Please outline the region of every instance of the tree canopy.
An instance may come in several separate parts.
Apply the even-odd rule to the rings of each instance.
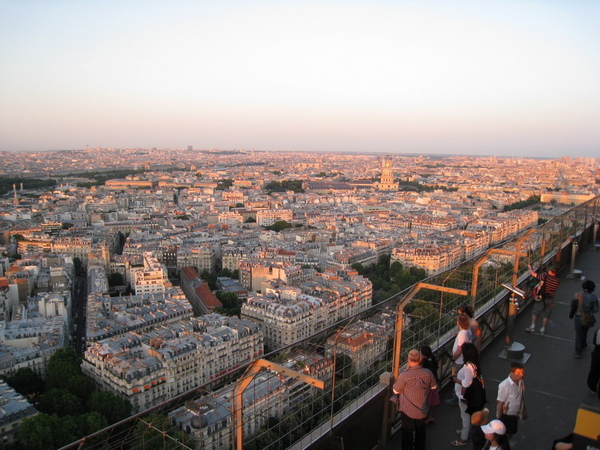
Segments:
[[[301,193],[305,192],[302,186],[302,180],[284,180],[280,181],[272,181],[266,184],[264,188],[268,193],[279,192],[292,191],[296,193]]]
[[[272,225],[263,227],[265,228],[265,229],[274,231],[279,232],[285,229],[294,227],[289,222],[282,220],[278,221],[277,221]]]
[[[40,399],[36,406],[40,413],[23,421],[18,433],[17,445],[29,449],[38,449],[59,448],[126,418],[131,415],[132,406],[126,399],[109,392],[94,392],[93,382],[81,372],[80,361],[72,347],[66,347],[57,350],[49,360],[46,379],[43,380],[24,368],[11,377],[6,377],[7,382],[15,381],[22,393],[30,396],[34,394]],[[24,384],[31,382],[30,387]]]

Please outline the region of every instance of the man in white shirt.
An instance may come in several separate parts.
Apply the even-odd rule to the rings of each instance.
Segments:
[[[508,378],[501,382],[498,388],[497,407],[497,416],[505,425],[509,436],[517,432],[519,418],[526,420],[528,416],[524,400],[524,392],[525,388],[523,380],[524,376],[524,365],[518,362],[511,362],[510,371]]]

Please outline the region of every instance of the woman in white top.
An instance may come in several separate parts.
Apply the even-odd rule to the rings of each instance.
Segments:
[[[479,351],[481,350],[482,336],[482,331],[475,316],[473,308],[469,305],[463,305],[458,308],[457,311],[458,314],[465,314],[469,317],[470,321],[469,334],[469,342],[474,343]]]
[[[459,331],[456,336],[453,346],[452,353],[452,358],[456,365],[460,367],[463,363],[462,348],[463,344],[469,342],[469,334],[470,320],[468,316],[464,314],[462,314],[457,317],[457,324],[459,328]]]
[[[462,345],[462,350],[461,355],[464,360],[464,364],[461,369],[457,372],[455,367],[452,371],[452,380],[455,384],[455,392],[459,400],[459,407],[462,426],[461,430],[456,431],[460,433],[460,438],[450,443],[455,446],[464,446],[468,445],[468,441],[471,424],[471,419],[470,414],[466,412],[467,404],[463,399],[463,395],[465,391],[471,384],[473,379],[481,375],[479,357],[479,352],[474,344],[467,342]]]

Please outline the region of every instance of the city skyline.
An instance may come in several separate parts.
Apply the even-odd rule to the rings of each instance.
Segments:
[[[600,139],[597,124],[600,120],[600,54],[596,28],[600,4],[582,1],[574,5],[557,2],[409,2],[254,2],[138,2],[14,2],[0,1],[0,57],[4,61],[0,81],[0,151],[35,151],[92,147],[135,148],[204,148],[261,150],[451,154],[542,157],[597,156]]]

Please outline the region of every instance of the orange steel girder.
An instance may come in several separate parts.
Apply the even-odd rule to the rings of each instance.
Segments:
[[[415,296],[421,289],[427,289],[467,296],[469,291],[419,282],[408,293],[398,304],[396,310],[395,336],[394,343],[394,349],[392,373],[393,380],[396,380],[399,374],[402,342],[403,316],[403,312],[405,307]]]
[[[519,266],[518,265],[518,258],[528,256],[520,251],[513,251],[498,249],[489,249],[480,259],[474,266],[473,271],[471,293],[471,300],[473,309],[475,309],[475,301],[477,292],[478,278],[479,274],[479,270],[482,264],[488,259],[491,254],[497,254],[514,255],[515,259],[515,267]],[[516,272],[513,272],[513,285],[515,285],[517,280]]]
[[[268,369],[299,380],[320,389],[324,389],[325,383],[320,380],[263,359],[258,359],[251,364],[233,389],[232,404],[232,428],[234,440],[232,438],[233,449],[242,450],[243,446],[243,393],[258,373],[263,369]]]

